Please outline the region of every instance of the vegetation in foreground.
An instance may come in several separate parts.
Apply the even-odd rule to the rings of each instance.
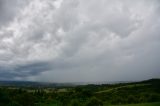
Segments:
[[[121,105],[111,105],[114,106],[160,106],[160,102],[157,102],[153,103],[145,103],[133,104]]]
[[[94,85],[84,85],[73,87],[74,86],[66,87],[57,87],[53,88],[45,87],[36,87],[38,88],[32,87],[15,87],[11,86],[3,87],[0,88],[0,106],[118,106],[158,106],[160,103],[160,79],[152,79],[146,81],[131,83],[110,84]],[[132,104],[130,105],[123,105],[125,104]],[[146,103],[142,104],[137,104],[139,103]],[[151,103],[152,102],[156,102],[155,103]],[[147,103],[149,103],[151,104],[146,104]]]

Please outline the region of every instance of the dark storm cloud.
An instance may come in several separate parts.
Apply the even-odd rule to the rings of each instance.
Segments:
[[[5,67],[1,66],[0,69],[0,77],[1,79],[16,80],[16,78],[21,78],[21,77],[25,78],[29,76],[36,75],[44,71],[44,70],[48,71],[46,70],[51,70],[52,67],[51,67],[50,63],[46,62],[37,62],[33,63],[32,62],[25,64],[20,64],[15,66],[9,67],[11,66]]]
[[[57,81],[61,82],[74,81],[99,81],[134,80],[139,80],[157,77],[160,76],[159,66],[160,60],[159,56],[160,52],[160,16],[159,12],[160,8],[160,4],[159,0],[133,0],[135,1],[127,0],[103,0],[99,1],[95,0],[44,0],[35,0],[33,1],[17,0],[9,2],[9,0],[0,0],[0,14],[2,14],[0,18],[0,73],[1,79],[8,79],[46,81]]]

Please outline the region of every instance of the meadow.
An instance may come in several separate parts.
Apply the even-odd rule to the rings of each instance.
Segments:
[[[156,106],[160,106],[160,102],[155,102],[153,103],[142,103],[136,104],[132,104],[118,105],[110,105],[106,104],[106,105],[104,103],[104,106]],[[49,104],[51,105],[46,105],[49,106],[59,106],[56,104]]]
[[[133,104],[121,105],[110,105],[113,106],[160,106],[160,102],[155,102],[157,103],[145,103]]]

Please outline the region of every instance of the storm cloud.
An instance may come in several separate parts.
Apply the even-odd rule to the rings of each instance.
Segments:
[[[159,0],[84,0],[35,0],[31,1],[27,0],[16,0],[12,1],[6,0],[0,0],[0,75],[0,80],[24,80],[39,81],[62,82],[88,82],[90,81],[94,82],[99,81],[121,81],[142,80],[152,78],[160,78],[160,29],[160,4]]]

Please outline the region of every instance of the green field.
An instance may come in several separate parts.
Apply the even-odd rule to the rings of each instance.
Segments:
[[[160,106],[160,102],[155,102],[157,103],[146,103],[134,104],[122,105],[110,105],[113,106]]]
[[[153,103],[146,103],[134,104],[121,105],[104,105],[107,106],[160,106],[160,102],[157,102]],[[49,104],[51,105],[46,105],[49,106],[59,106],[55,104]]]
[[[140,87],[146,86],[151,84],[135,84],[133,85],[126,85],[122,86],[109,89],[96,92],[97,93],[103,93],[110,92],[116,90],[121,89],[125,88],[123,89],[127,88]]]

